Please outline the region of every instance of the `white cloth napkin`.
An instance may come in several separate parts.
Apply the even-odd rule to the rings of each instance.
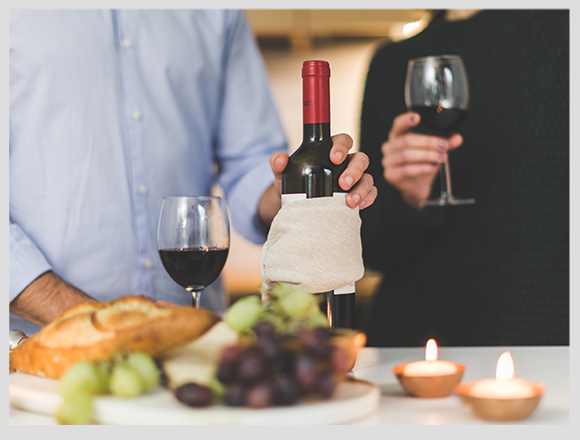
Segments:
[[[267,290],[272,283],[281,282],[293,284],[297,288],[312,293],[320,293],[346,286],[362,278],[364,271],[360,233],[361,222],[358,208],[350,208],[343,197],[320,197],[293,201],[284,205],[273,220],[267,240],[262,249],[260,257],[260,276]]]

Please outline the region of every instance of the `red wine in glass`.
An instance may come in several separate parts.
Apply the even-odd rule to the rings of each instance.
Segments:
[[[454,55],[442,55],[416,58],[409,61],[405,86],[405,97],[408,110],[418,113],[421,118],[419,129],[426,134],[444,137],[449,137],[461,127],[468,113],[469,91],[466,71],[461,57]],[[441,185],[441,193],[438,198],[422,202],[419,206],[428,207],[474,204],[475,198],[463,199],[452,196],[449,163],[446,161],[440,165],[439,173]]]
[[[419,130],[427,134],[445,137],[449,137],[460,128],[467,116],[469,110],[460,108],[450,108],[444,109],[437,106],[413,105],[410,110],[419,114],[421,119]]]
[[[158,230],[158,248],[160,257],[164,267],[172,279],[192,294],[192,302],[194,307],[199,308],[199,295],[205,288],[216,280],[224,267],[228,257],[230,242],[230,227],[228,211],[224,198],[209,196],[193,196],[191,197],[170,197],[164,198],[161,209]]]
[[[202,290],[216,280],[225,265],[229,252],[229,248],[215,249],[173,249],[159,250],[160,257],[164,267],[173,280],[186,289]]]

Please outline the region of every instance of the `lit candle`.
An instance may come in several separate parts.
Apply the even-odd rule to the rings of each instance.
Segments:
[[[534,394],[534,388],[530,382],[514,377],[514,366],[513,359],[510,352],[506,350],[499,358],[497,363],[495,379],[486,379],[478,381],[472,386],[469,394],[474,397],[493,399],[518,399],[532,397]]]
[[[436,342],[434,339],[429,339],[426,344],[425,357],[425,361],[417,361],[406,364],[403,373],[406,376],[415,376],[419,377],[430,376],[438,376],[449,375],[457,373],[457,366],[454,364],[449,362],[437,360],[438,356],[438,350]]]

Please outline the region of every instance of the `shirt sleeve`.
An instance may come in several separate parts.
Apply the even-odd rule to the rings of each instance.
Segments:
[[[378,196],[373,205],[361,211],[362,226],[361,233],[365,266],[372,269],[381,271],[396,270],[411,259],[424,242],[445,224],[445,209],[437,209],[418,211],[407,204],[397,189],[386,181],[383,174],[382,157],[382,144],[387,141],[393,121],[397,116],[407,111],[404,99],[404,85],[407,63],[405,58],[398,53],[394,42],[378,50],[371,62],[367,76],[362,104],[360,150],[368,155],[370,162],[367,172],[371,173],[378,191]]]
[[[225,77],[222,109],[216,138],[217,142],[218,182],[224,190],[228,205],[232,215],[232,223],[237,232],[254,243],[263,243],[266,238],[266,232],[260,224],[257,214],[259,202],[264,192],[275,181],[269,163],[270,156],[277,151],[287,151],[287,142],[271,93],[268,79],[260,52],[242,11],[231,12],[228,17],[231,21],[225,50],[224,65]]]
[[[10,302],[34,280],[43,273],[52,269],[50,264],[34,242],[30,238],[17,224],[10,222],[9,239],[10,252],[9,257],[9,300]]]

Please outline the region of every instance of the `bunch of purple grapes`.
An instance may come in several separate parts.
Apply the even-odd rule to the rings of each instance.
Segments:
[[[275,326],[270,320],[262,320],[254,326],[255,338],[250,344],[229,346],[223,349],[216,375],[218,380],[224,387],[222,398],[224,405],[236,407],[264,408],[272,406],[293,405],[303,398],[310,397],[326,399],[332,396],[337,384],[337,378],[348,372],[348,358],[343,349],[331,343],[332,331],[326,327],[315,327],[302,329],[293,334],[275,332]],[[177,399],[191,406],[207,406],[214,401],[211,388],[193,384],[187,384],[179,388],[176,393]]]
[[[330,329],[323,327],[301,329],[296,335],[276,333],[274,324],[266,319],[257,323],[254,329],[256,337],[254,342],[246,346],[236,345],[227,347],[223,350],[217,373],[217,379],[227,387],[224,397],[225,405],[258,408],[279,405],[293,405],[301,398],[310,395],[328,399],[334,392],[337,374],[345,370],[347,359],[342,349],[329,343],[332,333]]]

